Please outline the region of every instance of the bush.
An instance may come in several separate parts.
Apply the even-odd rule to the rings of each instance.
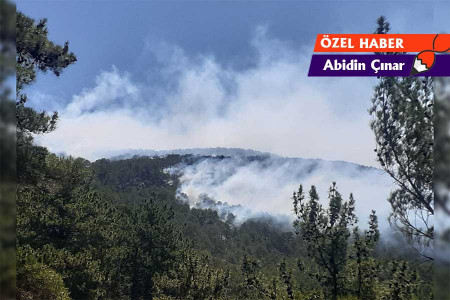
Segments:
[[[62,276],[46,265],[38,262],[33,256],[29,255],[18,265],[21,266],[17,271],[17,300],[38,300],[43,299],[66,300],[70,300],[68,289],[65,287]]]

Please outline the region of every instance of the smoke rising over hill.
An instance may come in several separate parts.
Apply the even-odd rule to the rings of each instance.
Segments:
[[[198,156],[193,162],[179,164],[167,171],[180,175],[179,197],[194,207],[215,209],[225,219],[230,218],[229,212],[235,216],[234,223],[239,224],[250,218],[273,216],[282,223],[290,224],[293,219],[291,194],[302,184],[307,191],[311,185],[316,185],[322,202],[327,203],[327,191],[332,182],[336,181],[339,189],[345,200],[352,192],[356,200],[356,212],[363,228],[372,209],[376,210],[380,220],[380,228],[388,227],[386,219],[390,209],[389,204],[386,200],[392,186],[391,179],[379,169],[346,162],[296,158],[287,158],[263,153],[252,150],[219,148],[208,148],[204,149],[186,149],[166,151],[138,150],[116,157],[121,159],[139,155],[193,154]]]
[[[116,67],[100,72],[92,86],[84,88],[69,99],[64,107],[47,106],[46,109],[59,111],[61,118],[55,131],[38,138],[39,143],[58,153],[63,152],[93,160],[106,156],[108,151],[122,149],[126,147],[137,149],[173,149],[183,147],[234,147],[258,149],[287,156],[353,161],[368,165],[375,165],[374,142],[369,127],[370,117],[366,112],[372,92],[371,88],[372,82],[367,78],[349,80],[336,78],[329,80],[306,77],[311,54],[303,47],[296,47],[283,40],[271,37],[266,26],[257,26],[248,43],[254,53],[252,66],[244,69],[236,69],[222,63],[210,54],[188,55],[181,47],[166,42],[146,44],[143,53],[158,61],[158,68],[147,72],[157,72],[157,77],[137,76],[128,70]],[[44,102],[54,98],[44,95],[34,95]]]

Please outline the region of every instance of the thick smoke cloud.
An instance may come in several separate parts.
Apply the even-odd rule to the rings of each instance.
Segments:
[[[356,213],[361,223],[361,227],[365,228],[368,217],[372,209],[376,210],[380,220],[380,228],[388,228],[387,218],[390,208],[389,204],[386,199],[392,187],[392,180],[381,170],[344,162],[334,162],[318,160],[293,159],[267,156],[263,159],[252,159],[237,156],[229,158],[205,158],[192,165],[180,165],[170,171],[181,173],[181,184],[179,192],[192,206],[211,207],[219,211],[219,214],[230,212],[236,215],[236,224],[241,223],[249,218],[260,217],[269,214],[283,222],[290,223],[293,219],[291,194],[298,189],[300,183],[307,192],[312,184],[317,187],[321,200],[324,205],[328,204],[327,193],[332,182],[336,181],[343,198],[347,199],[352,192],[356,200]],[[216,201],[220,201],[219,205],[211,204],[204,200],[206,196]]]
[[[111,151],[125,149],[167,149],[205,147],[230,147],[249,148],[291,157],[301,157],[351,161],[367,165],[375,165],[374,142],[368,124],[370,120],[367,112],[372,92],[371,81],[367,79],[315,79],[307,77],[311,47],[296,50],[286,42],[270,38],[265,27],[256,29],[252,43],[255,53],[254,67],[242,70],[235,70],[217,62],[212,55],[187,56],[179,47],[162,43],[145,46],[143,57],[150,56],[159,61],[161,69],[149,70],[149,76],[137,79],[130,73],[113,68],[98,75],[94,88],[87,88],[73,97],[67,106],[59,110],[61,117],[55,132],[37,138],[40,142],[55,152],[96,159]]]

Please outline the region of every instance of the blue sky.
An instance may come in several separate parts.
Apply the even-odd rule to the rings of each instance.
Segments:
[[[369,79],[314,79],[305,77],[315,37],[319,33],[364,33],[374,31],[377,16],[386,15],[395,33],[431,33],[449,31],[450,5],[448,1],[170,1],[18,1],[17,8],[35,19],[48,17],[49,39],[62,44],[69,39],[71,49],[78,57],[77,63],[70,67],[58,78],[50,74],[40,75],[37,82],[26,91],[30,96],[30,104],[39,109],[58,110],[62,115],[58,130],[38,139],[52,150],[96,159],[109,150],[136,148],[160,149],[215,146],[254,148],[284,155],[349,160],[374,166],[372,138],[368,125],[367,109],[370,104],[371,88],[376,81]],[[299,121],[292,112],[298,110]],[[78,133],[84,129],[84,136]]]

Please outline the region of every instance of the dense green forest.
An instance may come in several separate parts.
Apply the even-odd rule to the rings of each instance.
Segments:
[[[93,162],[80,158],[59,156],[34,143],[33,135],[48,133],[57,127],[58,113],[38,112],[28,106],[24,88],[34,82],[39,72],[51,72],[58,76],[77,59],[70,50],[68,41],[63,47],[47,40],[46,20],[35,21],[19,12],[17,16],[17,246],[17,298],[25,300],[40,299],[303,299],[390,299],[395,300],[418,299],[433,299],[431,263],[433,258],[396,248],[381,240],[376,213],[368,211],[370,221],[366,230],[360,230],[354,211],[355,200],[352,195],[340,195],[336,183],[330,183],[329,195],[318,195],[315,187],[300,187],[293,195],[292,208],[296,217],[292,231],[285,231],[269,218],[251,219],[236,227],[232,217],[225,220],[214,210],[191,207],[176,196],[180,178],[164,170],[181,162],[191,163],[200,158],[188,155],[169,155],[162,157],[138,157],[122,160],[103,159]],[[399,184],[389,199],[393,208],[391,220],[410,241],[409,247],[426,247],[433,238],[433,228],[410,228],[408,222],[409,210],[420,211],[433,215],[429,172],[432,159],[429,148],[431,80],[408,79],[382,79],[376,88],[371,111],[374,116],[372,125],[377,141],[377,152],[381,165]],[[390,29],[385,19],[379,18],[377,33],[383,34]],[[329,198],[329,205],[323,208],[318,198]],[[412,126],[417,129],[403,137],[405,127]],[[409,97],[414,100],[401,102],[402,97]],[[411,144],[407,148],[400,135]]]

